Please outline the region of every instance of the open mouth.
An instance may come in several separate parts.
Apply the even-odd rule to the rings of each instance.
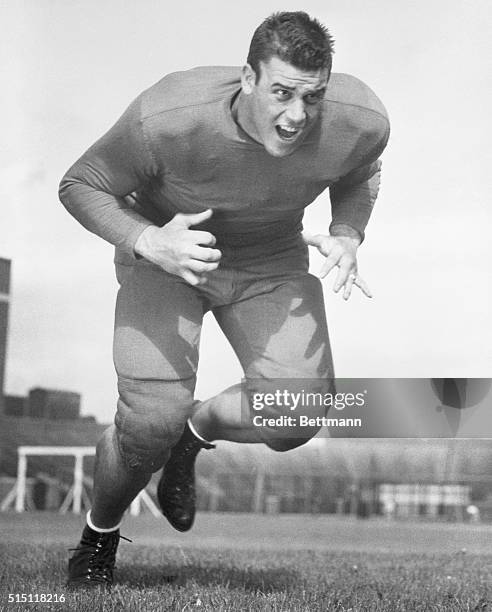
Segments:
[[[293,128],[286,126],[275,125],[275,127],[277,132],[281,139],[289,141],[295,139],[298,134],[300,133],[301,129],[299,128]]]

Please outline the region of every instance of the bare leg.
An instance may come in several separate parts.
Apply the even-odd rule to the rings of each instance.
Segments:
[[[127,468],[118,450],[115,427],[113,426],[107,429],[97,446],[96,463],[94,479],[94,496],[91,514],[91,518],[94,525],[102,529],[114,527],[120,522],[125,511],[136,496],[148,484],[152,472],[144,472]]]
[[[246,413],[242,416],[241,405],[242,393],[240,383],[227,389],[216,396],[205,401],[197,403],[196,410],[191,419],[193,426],[199,435],[209,441],[218,440],[246,443],[258,443],[263,442],[256,430],[250,423]]]

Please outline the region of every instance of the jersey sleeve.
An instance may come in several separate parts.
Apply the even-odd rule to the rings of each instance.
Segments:
[[[113,127],[92,146],[82,156],[67,172],[60,183],[59,198],[68,211],[87,229],[133,256],[133,247],[138,237],[145,228],[152,224],[129,205],[130,199],[124,197],[141,188],[159,172],[146,141],[140,116],[140,102],[138,97],[129,107]]]
[[[330,229],[337,225],[345,225],[349,226],[358,232],[362,240],[364,240],[366,227],[379,191],[381,170],[382,163],[379,157],[385,148],[389,137],[389,125],[376,146],[368,154],[364,163],[339,179],[335,184],[330,187],[330,196],[332,208],[332,221]]]

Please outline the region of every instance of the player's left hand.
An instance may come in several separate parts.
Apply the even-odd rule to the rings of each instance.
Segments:
[[[336,294],[343,286],[343,298],[348,301],[354,285],[358,287],[368,298],[372,298],[372,294],[368,286],[365,282],[359,275],[357,269],[357,260],[356,255],[360,240],[346,236],[334,236],[319,234],[314,235],[307,232],[303,232],[303,238],[305,243],[312,246],[315,246],[318,250],[326,259],[319,273],[319,277],[323,278],[327,276],[333,268],[338,267],[338,272],[333,286],[333,290]]]

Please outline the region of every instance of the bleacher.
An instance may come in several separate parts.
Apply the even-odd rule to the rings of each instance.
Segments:
[[[302,512],[354,512],[359,499],[365,499],[372,512],[380,513],[381,503],[377,496],[378,488],[383,483],[395,485],[441,485],[468,484],[471,492],[471,500],[477,503],[492,495],[492,446],[488,440],[474,440],[474,453],[471,457],[466,440],[336,439],[316,441],[287,453],[276,453],[263,445],[241,445],[220,441],[216,450],[201,452],[197,466],[198,509],[211,511]],[[51,446],[94,447],[107,426],[87,419],[58,420],[0,416],[0,475],[8,480],[17,477],[18,446]],[[49,485],[51,479],[58,481],[60,492],[73,484],[74,472],[74,458],[66,456],[35,456],[28,459],[27,478]],[[87,481],[93,475],[94,457],[85,457],[83,469]],[[155,500],[155,487],[159,474],[155,474],[147,491]],[[86,490],[90,497],[90,484]]]

